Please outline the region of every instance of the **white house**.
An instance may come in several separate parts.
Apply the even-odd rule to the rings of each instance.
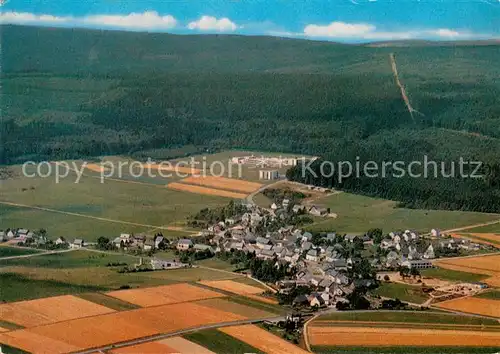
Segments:
[[[56,245],[66,244],[67,243],[64,237],[59,237],[55,242]]]
[[[312,249],[308,251],[306,255],[306,260],[317,262],[319,260],[318,251],[319,250],[313,249]]]
[[[183,251],[187,250],[193,246],[193,242],[189,239],[180,239],[177,243],[176,248],[181,251]]]
[[[83,239],[75,239],[73,243],[71,244],[71,248],[76,249],[78,249],[84,247],[85,243]]]

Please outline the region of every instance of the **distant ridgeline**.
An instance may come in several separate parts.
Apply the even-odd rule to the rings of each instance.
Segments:
[[[234,148],[308,154],[338,161],[354,161],[358,155],[362,161],[422,160],[424,155],[435,161],[479,160],[493,166],[500,161],[500,51],[497,44],[446,46],[419,44],[377,47],[268,37],[250,37],[215,35],[191,36],[71,29],[1,26],[2,43],[5,48],[2,59],[2,104],[0,164],[12,164],[32,160],[74,159],[113,154],[130,154],[143,157],[151,151],[189,147],[191,154],[202,147],[211,151]],[[500,211],[497,187],[499,168],[483,168],[489,172],[486,180],[438,178],[347,179],[340,188],[402,201],[405,206],[486,211]],[[413,108],[424,115],[410,116],[394,78],[389,57],[392,52],[396,54],[399,77]],[[310,182],[321,184],[330,182],[324,179]],[[290,177],[297,180],[298,176],[291,170]]]

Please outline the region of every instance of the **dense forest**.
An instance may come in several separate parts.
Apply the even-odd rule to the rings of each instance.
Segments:
[[[484,162],[481,171],[488,177],[479,179],[449,178],[349,178],[340,183],[333,178],[311,178],[291,169],[289,178],[395,200],[408,207],[454,209],[500,212],[499,178],[500,136],[500,85],[499,46],[492,43],[472,43],[440,46],[423,43],[396,46],[344,45],[335,43],[266,37],[176,35],[11,26],[2,26],[1,34],[4,51],[2,61],[2,102],[0,164],[14,164],[30,160],[86,158],[112,154],[123,154],[145,157],[151,150],[190,147],[191,151],[213,151],[236,148],[315,155],[329,161],[421,161],[424,155],[432,160],[450,163],[460,158]],[[389,53],[395,53],[400,78],[412,104],[421,114],[409,115],[394,79],[389,60]]]

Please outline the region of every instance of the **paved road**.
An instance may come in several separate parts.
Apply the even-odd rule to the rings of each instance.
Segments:
[[[285,180],[280,180],[270,184],[264,185],[262,187],[255,191],[250,194],[246,197],[247,203],[254,205],[256,205],[255,201],[253,199],[255,196],[256,195],[264,191],[265,189],[274,187],[275,186],[283,183],[287,181]]]
[[[118,344],[108,345],[91,349],[82,351],[74,352],[76,354],[85,354],[96,353],[123,347],[145,343],[155,341],[161,340],[167,338],[181,335],[200,330],[240,325],[262,322],[267,320],[274,321],[280,320],[284,320],[284,318],[280,316],[280,317],[261,318],[248,320],[234,321],[201,326],[199,327],[181,330],[179,331],[155,335],[143,338],[136,339],[119,343]]]

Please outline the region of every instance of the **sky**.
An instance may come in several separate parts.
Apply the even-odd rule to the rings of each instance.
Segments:
[[[266,35],[347,42],[362,42],[415,39],[445,40],[500,39],[500,0],[0,0],[0,22],[8,24],[37,25],[56,27],[81,27],[85,28],[177,33],[218,33],[252,35]]]

